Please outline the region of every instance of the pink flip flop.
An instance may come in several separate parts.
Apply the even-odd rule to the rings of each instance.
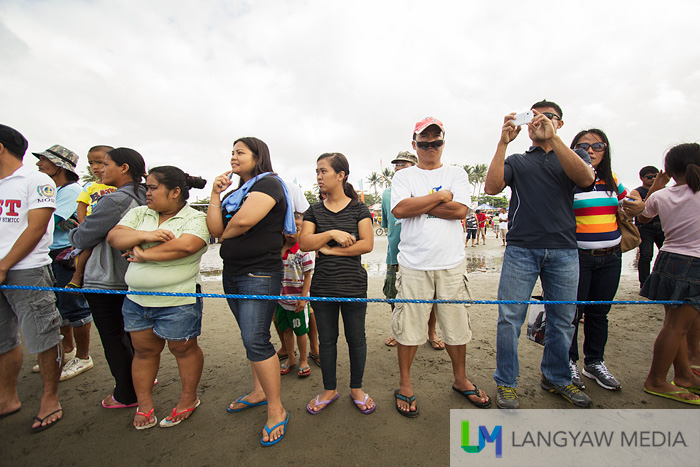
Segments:
[[[314,411],[308,403],[307,406],[307,411],[312,415],[316,415],[320,413],[328,407],[328,406],[339,398],[339,393],[334,396],[331,400],[327,400],[319,401],[320,394],[315,397],[315,406],[317,407],[323,405],[318,411]]]
[[[102,407],[108,409],[115,409],[130,408],[137,407],[138,403],[129,404],[129,405],[118,402],[113,396],[108,396],[117,404],[113,405],[106,405],[104,402],[104,398],[101,402]]]

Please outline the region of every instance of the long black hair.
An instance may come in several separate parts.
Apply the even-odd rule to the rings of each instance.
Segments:
[[[343,185],[343,190],[345,195],[351,198],[350,206],[358,203],[359,199],[355,190],[351,184],[347,181],[350,173],[349,164],[346,157],[341,153],[334,152],[336,153],[325,153],[319,156],[316,163],[324,159],[327,159],[333,170],[337,173],[344,172]]]
[[[253,153],[256,164],[253,170],[253,177],[266,172],[274,172],[272,167],[270,153],[269,149],[266,143],[259,139],[254,137],[241,137],[233,142],[234,147],[236,143],[241,142],[247,146],[251,151]],[[239,182],[239,189],[244,183],[242,178]]]
[[[605,145],[602,159],[598,166],[595,170],[598,178],[604,181],[607,187],[612,187],[612,194],[619,195],[618,184],[617,184],[611,168],[611,156],[610,144],[607,135],[602,130],[595,128],[580,131],[574,138],[571,144],[570,148],[575,149],[576,144],[578,144],[580,139],[587,134],[593,134],[598,136]]]
[[[696,143],[684,143],[676,146],[670,149],[665,157],[664,164],[666,173],[671,176],[684,174],[686,182],[694,193],[700,192],[700,146]]]
[[[134,193],[138,195],[138,185],[146,175],[146,171],[145,162],[140,153],[135,150],[128,148],[121,147],[108,151],[107,153],[116,164],[120,166],[126,164],[129,166],[129,173],[134,183]]]
[[[168,190],[172,190],[176,188],[180,188],[180,201],[184,204],[189,197],[189,189],[193,188],[200,189],[206,185],[206,181],[200,177],[194,177],[173,166],[160,166],[152,168],[148,174],[154,176],[160,184],[165,186]]]

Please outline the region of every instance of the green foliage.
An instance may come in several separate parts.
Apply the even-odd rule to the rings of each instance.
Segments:
[[[365,193],[364,195],[365,199],[364,203],[368,206],[370,206],[377,203],[381,203],[381,199],[382,199],[381,193],[377,194],[378,193]]]
[[[89,166],[90,165],[86,166],[84,171],[80,176],[81,183],[84,184],[90,182],[94,182],[98,180],[89,170]]]
[[[497,197],[489,195],[482,195],[480,196],[472,196],[472,202],[480,205],[485,203],[498,208],[505,207],[503,208],[508,208],[509,200],[503,195]]]

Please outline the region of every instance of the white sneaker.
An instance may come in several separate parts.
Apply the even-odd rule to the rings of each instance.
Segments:
[[[59,381],[64,381],[72,378],[94,367],[93,362],[89,355],[87,359],[74,358],[65,365],[61,373]]]
[[[77,349],[75,346],[74,348],[71,352],[64,354],[63,361],[64,366],[71,360],[75,357]],[[37,364],[32,367],[32,372],[35,373],[40,373],[40,368],[38,364]]]

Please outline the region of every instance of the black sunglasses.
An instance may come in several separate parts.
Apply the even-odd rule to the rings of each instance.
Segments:
[[[582,149],[587,151],[590,147],[591,148],[596,152],[601,152],[605,151],[606,143],[602,142],[597,142],[592,144],[586,143],[577,143],[574,148],[577,148]]]
[[[548,119],[552,120],[556,119],[557,120],[561,120],[561,117],[558,115],[554,113],[548,112],[546,112],[542,114],[545,115]]]
[[[643,177],[649,180],[652,180],[656,178],[658,174],[648,174]]]
[[[444,144],[444,140],[434,140],[436,141],[429,142],[415,141],[416,145],[417,148],[422,149],[427,149],[432,148],[436,149],[440,147]]]

